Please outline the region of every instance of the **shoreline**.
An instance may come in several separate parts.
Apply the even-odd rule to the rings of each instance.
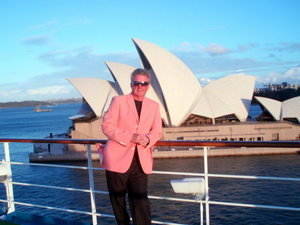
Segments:
[[[300,154],[300,149],[298,148],[237,148],[209,148],[208,153],[208,157],[215,157],[238,156],[265,155],[291,154]],[[44,162],[52,162],[75,161],[87,161],[87,154],[84,152],[68,152],[61,154],[56,154],[34,153],[29,153],[29,162],[37,162],[39,163]],[[202,149],[200,150],[179,150],[171,149],[173,150],[163,151],[154,150],[153,155],[154,159],[186,158],[199,157],[203,157],[204,153]],[[99,154],[93,151],[92,156],[92,160],[99,160]]]

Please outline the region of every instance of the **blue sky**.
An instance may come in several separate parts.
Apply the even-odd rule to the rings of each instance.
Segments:
[[[124,63],[137,67],[141,66],[137,52],[131,39],[136,38],[154,43],[170,51],[178,57],[194,72],[203,86],[210,81],[233,73],[242,72],[257,77],[257,87],[267,83],[280,83],[284,81],[300,84],[300,0],[212,0],[208,1],[196,0],[153,0],[149,1],[117,0],[80,1],[76,0],[50,0],[46,1],[34,0],[0,0],[0,7],[1,46],[0,57],[1,62],[0,71],[0,102],[28,100],[42,100],[75,97],[80,96],[73,86],[68,83],[67,78],[78,77],[92,77],[113,80],[105,65],[105,61]]]

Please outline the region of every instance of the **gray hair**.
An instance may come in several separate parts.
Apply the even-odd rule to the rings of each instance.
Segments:
[[[147,77],[149,81],[151,81],[151,77],[149,72],[148,71],[148,70],[140,68],[138,68],[134,70],[131,75],[131,81],[133,81],[136,75],[143,75]]]

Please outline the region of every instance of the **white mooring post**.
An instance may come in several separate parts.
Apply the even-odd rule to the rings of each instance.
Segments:
[[[92,158],[91,145],[89,144],[87,145],[88,161],[88,171],[89,177],[90,193],[91,203],[92,215],[93,225],[97,225],[96,205],[95,200],[95,194],[94,181],[93,170],[91,169],[92,167]]]
[[[5,160],[7,169],[7,179],[5,183],[7,199],[8,201],[8,214],[13,212],[15,211],[14,196],[12,180],[12,173],[10,161],[10,156],[9,143],[5,142],[4,145]]]

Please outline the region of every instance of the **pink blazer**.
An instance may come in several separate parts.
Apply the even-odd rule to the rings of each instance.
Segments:
[[[104,134],[108,137],[108,141],[103,151],[103,158],[102,167],[107,170],[122,173],[126,172],[129,168],[133,158],[136,144],[130,142],[133,134],[135,133],[146,134],[150,140],[148,146],[144,147],[140,145],[137,146],[139,159],[143,170],[146,174],[152,173],[153,161],[152,153],[153,149],[153,145],[162,137],[162,123],[158,104],[154,101],[148,98],[144,98],[140,118],[138,116],[134,100],[132,94],[119,96],[114,97],[108,109],[103,118],[102,127]]]

